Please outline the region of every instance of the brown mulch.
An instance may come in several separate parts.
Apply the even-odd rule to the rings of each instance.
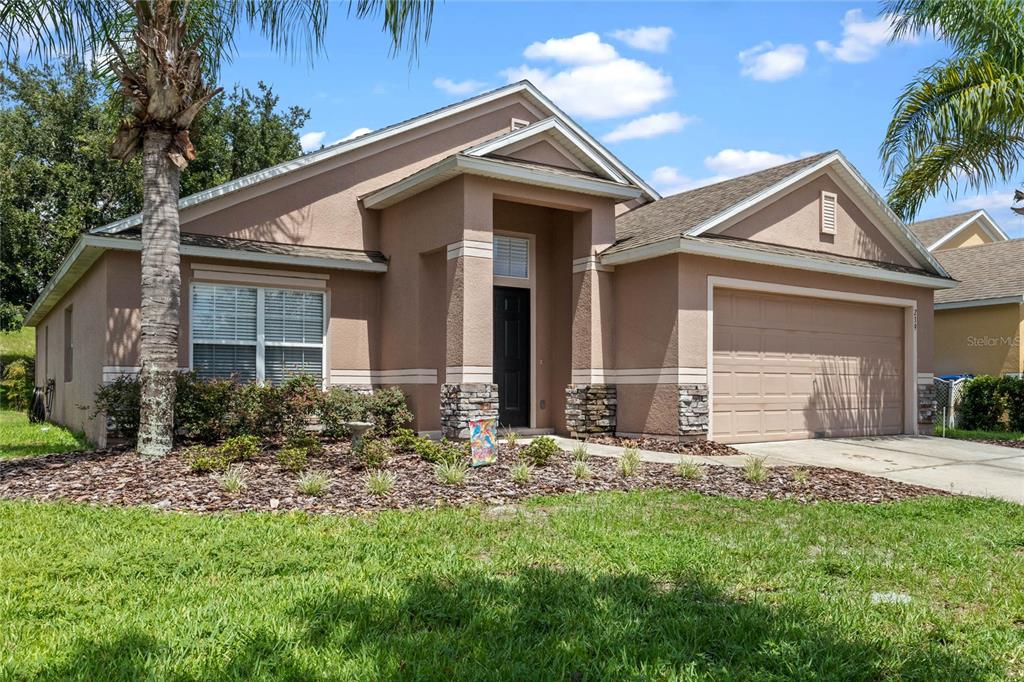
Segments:
[[[546,466],[534,468],[529,482],[521,485],[512,481],[510,471],[515,459],[507,450],[495,465],[470,469],[462,486],[437,483],[432,465],[413,454],[394,455],[385,468],[398,476],[392,493],[380,499],[365,491],[365,472],[351,463],[347,443],[329,445],[324,455],[310,459],[309,470],[325,471],[332,479],[328,492],[319,498],[296,493],[297,475],[281,468],[269,450],[243,464],[248,486],[237,494],[222,491],[213,475],[191,473],[178,452],[159,460],[144,460],[128,449],[50,455],[0,461],[0,499],[58,500],[124,506],[153,506],[159,509],[200,512],[256,510],[303,510],[322,513],[349,513],[386,509],[480,504],[503,505],[534,495],[586,492],[668,489],[749,499],[792,499],[804,502],[831,501],[876,503],[949,493],[835,469],[810,467],[806,484],[795,482],[792,467],[771,468],[767,481],[757,484],[746,481],[740,468],[709,464],[702,480],[686,480],[674,474],[672,465],[642,462],[636,475],[627,478],[618,473],[616,459],[591,456],[588,465],[594,477],[583,481],[572,477],[572,458],[564,452],[554,457]]]
[[[650,438],[645,437],[632,439],[614,436],[603,435],[589,438],[587,442],[604,445],[609,445],[623,447],[635,447],[643,450],[681,454],[685,455],[710,457],[719,456],[742,455],[743,453],[727,445],[707,440],[699,440],[685,441]]]
[[[971,440],[964,439],[964,442],[977,442],[1019,449],[1024,449],[1024,440],[989,439],[969,439]]]

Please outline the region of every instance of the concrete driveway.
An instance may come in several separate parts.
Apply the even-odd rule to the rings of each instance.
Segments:
[[[892,436],[842,439],[823,439],[735,445],[736,449],[748,454],[765,457],[771,465],[806,465],[835,467],[903,482],[922,485],[970,495],[994,497],[1024,504],[1024,449],[924,436]]]

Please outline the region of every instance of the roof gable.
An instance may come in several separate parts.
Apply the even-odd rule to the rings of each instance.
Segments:
[[[973,227],[977,227],[993,242],[1007,241],[1009,238],[1006,234],[984,210],[965,212],[917,222],[909,226],[912,230],[931,251],[937,250],[958,235]]]

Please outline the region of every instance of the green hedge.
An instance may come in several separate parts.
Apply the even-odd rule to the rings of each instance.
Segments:
[[[961,429],[996,431],[1001,430],[1024,431],[1024,378],[1012,377],[980,376],[970,380],[965,384],[960,400],[958,425]]]
[[[313,377],[296,377],[279,386],[237,382],[232,380],[202,380],[192,373],[178,376],[175,406],[175,428],[186,440],[213,443],[241,434],[265,437],[287,436],[303,431],[310,417],[317,417],[323,425],[325,437],[347,436],[343,425],[345,421],[367,420],[375,423],[374,432],[387,436],[412,419],[404,394],[397,388],[382,389],[365,396],[350,390],[338,388],[322,391],[319,380]],[[97,390],[93,415],[105,414],[110,420],[115,433],[124,438],[135,439],[139,426],[139,381],[134,377],[123,377]]]

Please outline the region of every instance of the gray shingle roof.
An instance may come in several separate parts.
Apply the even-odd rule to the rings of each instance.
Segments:
[[[836,151],[832,150],[757,172],[663,198],[635,209],[618,217],[616,221],[616,243],[603,253],[609,254],[675,237],[760,192],[767,189]]]
[[[368,251],[250,240],[228,237],[182,232],[180,238],[182,245],[227,249],[239,251],[307,257],[327,258],[352,262],[387,264],[387,259],[380,251]],[[133,228],[126,231],[106,236],[134,240],[140,240],[140,228]]]
[[[1024,239],[1015,239],[1007,241],[939,251],[934,254],[946,270],[961,283],[956,289],[936,291],[935,303],[956,302],[1024,295]]]
[[[916,222],[908,226],[927,248],[945,235],[962,224],[972,216],[979,212],[976,210]]]

